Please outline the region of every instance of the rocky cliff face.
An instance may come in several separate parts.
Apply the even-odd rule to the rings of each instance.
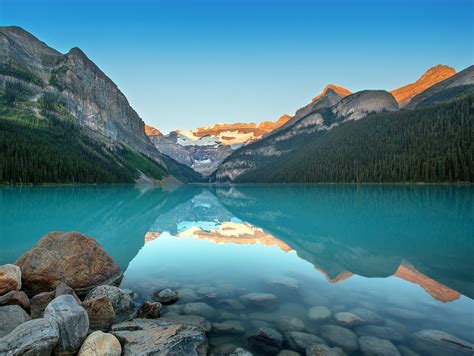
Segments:
[[[448,66],[442,65],[437,65],[432,67],[421,76],[418,80],[414,82],[399,88],[391,91],[391,93],[395,98],[401,107],[405,106],[409,103],[412,98],[434,85],[452,76],[456,73],[455,69]]]
[[[271,132],[282,125],[292,118],[288,115],[284,115],[275,122],[267,121],[258,124],[252,123],[220,124],[216,124],[208,127],[185,131],[181,130],[173,131],[167,135],[157,134],[150,129],[147,133],[151,141],[159,151],[171,157],[177,161],[190,167],[196,171],[204,175],[210,175],[218,166],[227,157],[236,149],[250,142],[254,141]]]
[[[339,101],[336,105],[332,107],[332,111],[340,121],[357,120],[362,118],[372,113],[376,113],[384,111],[396,111],[399,107],[394,97],[388,92],[381,90],[364,90],[346,97]]]

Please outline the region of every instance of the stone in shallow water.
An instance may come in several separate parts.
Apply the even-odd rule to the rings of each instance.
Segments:
[[[297,331],[301,331],[305,329],[305,327],[304,322],[299,319],[295,317],[287,316],[280,316],[276,321],[276,325],[279,331],[284,332]]]
[[[243,295],[240,297],[240,301],[246,304],[263,307],[269,307],[273,306],[276,302],[277,301],[277,297],[275,295],[267,293],[250,293]]]
[[[0,338],[5,336],[8,334],[21,324],[31,319],[29,315],[18,305],[9,305],[7,306],[0,307]]]
[[[197,295],[197,294],[193,289],[187,288],[182,288],[177,290],[178,296],[180,301],[185,303],[194,302],[200,299],[201,297]]]
[[[397,348],[393,344],[392,342],[386,339],[383,339],[372,336],[363,336],[359,338],[359,343],[361,351],[364,355],[369,356],[399,356],[401,355]]]
[[[321,328],[321,336],[329,343],[333,345],[341,347],[345,351],[349,353],[358,350],[358,339],[355,333],[348,329],[339,326],[333,325],[323,325]]]
[[[208,348],[208,341],[203,329],[193,326],[176,323],[167,320],[159,319],[135,319],[131,321],[113,325],[111,333],[117,337],[121,343],[123,355],[189,355],[206,355]]]
[[[162,304],[158,302],[152,302],[146,301],[148,302],[143,303],[139,309],[137,314],[137,318],[142,318],[155,319],[160,317],[160,312],[162,308]]]
[[[0,265],[0,295],[7,293],[14,290],[21,290],[21,282],[22,280],[21,271],[19,267],[15,265],[11,264]]]
[[[252,348],[261,352],[266,353],[274,354],[281,350],[283,342],[283,337],[277,330],[270,328],[266,327],[262,327],[253,331],[247,335],[247,341]]]
[[[352,313],[346,312],[339,312],[334,315],[334,317],[337,322],[340,326],[352,328],[364,324],[364,320],[358,316]]]
[[[186,325],[195,326],[201,328],[203,331],[208,332],[212,329],[211,323],[204,318],[200,316],[196,315],[180,315],[172,313],[168,313],[159,319],[162,320]]]
[[[325,344],[313,344],[309,346],[308,346],[306,350],[306,356],[344,356],[346,355],[343,350],[338,347],[335,347],[331,348]]]
[[[299,356],[302,355],[298,352],[291,350],[282,350],[276,355],[279,356]]]
[[[6,336],[0,339],[0,355],[15,355],[38,356],[46,356],[50,355],[53,349],[59,341],[59,332],[58,325],[52,320],[42,318],[28,321],[20,325]]]
[[[394,307],[390,307],[383,310],[387,313],[395,317],[400,319],[411,320],[421,319],[425,318],[425,315],[417,311],[399,308]]]
[[[112,304],[115,314],[115,318],[114,322],[117,323],[123,321],[132,319],[136,315],[137,307],[130,296],[130,295],[124,292],[119,288],[114,286],[102,285],[104,286],[99,286],[90,291],[88,295],[86,296],[85,301],[100,297],[105,297],[109,299]]]
[[[318,322],[326,320],[330,318],[331,316],[331,311],[325,306],[317,306],[310,308],[308,312],[308,319]]]
[[[209,295],[210,294],[214,294],[218,292],[217,288],[208,286],[200,286],[196,291],[197,294],[201,296]]]
[[[232,356],[253,356],[253,354],[246,350],[240,347],[238,347],[229,355]]]
[[[428,354],[435,354],[437,353],[447,355],[472,355],[474,352],[474,345],[466,341],[456,337],[443,331],[427,329],[419,331],[414,334],[416,348]]]
[[[23,309],[28,310],[30,309],[30,301],[28,297],[25,292],[14,290],[0,296],[0,306],[11,305],[18,305],[22,307]]]
[[[115,314],[112,303],[106,296],[85,300],[82,304],[88,315],[89,321],[89,327],[90,331],[100,330],[103,331],[108,331],[114,322],[115,318]]]
[[[222,299],[217,302],[217,305],[223,307],[235,310],[241,310],[245,309],[245,307],[239,300],[235,299]]]
[[[116,356],[120,356],[122,351],[120,343],[114,335],[100,331],[95,331],[86,338],[79,351],[78,356],[95,356],[99,355]]]
[[[76,293],[85,294],[96,285],[118,283],[122,277],[121,271],[111,258],[94,239],[76,232],[52,232],[42,237],[34,247],[20,257],[16,264],[21,268],[23,289],[28,294],[36,294],[42,292],[54,290],[60,281],[75,289]]]
[[[393,341],[399,342],[404,340],[403,335],[399,332],[392,329],[388,327],[372,325],[366,325],[355,328],[355,332],[360,336],[374,336],[383,339],[387,339]]]
[[[241,322],[237,320],[223,320],[225,321],[212,323],[212,329],[213,333],[220,334],[230,335],[235,334],[243,334],[245,331],[245,329]]]
[[[326,344],[325,340],[320,337],[308,333],[300,332],[287,332],[284,336],[287,343],[291,349],[301,352],[305,352],[307,347],[313,344]]]
[[[402,356],[418,356],[420,355],[407,347],[403,345],[398,345],[397,347]]]
[[[30,302],[30,306],[31,314],[32,318],[42,318],[46,307],[54,298],[55,297],[55,293],[54,291],[52,292],[43,292],[33,296]]]
[[[269,285],[294,291],[298,289],[299,285],[297,280],[293,278],[284,276],[278,276],[274,277],[268,278],[264,281]]]
[[[73,353],[77,352],[85,338],[89,329],[89,322],[87,313],[83,307],[78,304],[72,295],[62,295],[57,297],[46,307],[44,315],[46,319],[53,320],[56,322],[59,328],[59,341],[54,351],[59,354]]]
[[[153,294],[152,299],[165,305],[173,304],[177,302],[179,298],[178,292],[168,288],[167,288]]]
[[[370,310],[365,308],[356,308],[351,310],[350,311],[350,312],[360,317],[365,322],[369,324],[379,325],[384,323],[384,319],[378,314],[373,311]]]
[[[194,315],[198,315],[203,317],[207,319],[213,319],[216,313],[216,310],[212,307],[205,303],[201,302],[197,302],[195,303],[189,303],[184,305],[182,311],[183,314]]]

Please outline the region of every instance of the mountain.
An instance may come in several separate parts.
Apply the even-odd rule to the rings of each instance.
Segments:
[[[426,107],[441,103],[445,103],[474,94],[474,65],[473,65],[454,75],[436,84],[414,97],[407,106],[407,108],[413,108]]]
[[[48,46],[26,31],[18,27],[0,27],[0,78],[2,146],[8,154],[1,156],[3,168],[0,172],[0,182],[133,182],[140,178],[160,180],[170,176],[170,170],[176,173],[175,178],[182,181],[199,179],[199,175],[190,169],[175,162],[157,151],[146,135],[143,121],[129,104],[126,98],[113,81],[109,78],[78,48],[72,48],[67,54],[62,54]],[[15,137],[8,136],[14,133]]]
[[[445,65],[436,65],[425,72],[418,80],[414,82],[391,91],[391,93],[395,98],[401,107],[405,106],[409,103],[412,98],[424,91],[430,87],[456,74],[455,69]]]
[[[159,151],[166,155],[204,175],[208,175],[212,173],[225,158],[238,148],[250,142],[257,140],[275,129],[283,125],[292,118],[288,115],[284,115],[274,122],[268,120],[258,124],[252,123],[218,124],[207,127],[187,131],[179,130],[173,131],[166,135],[159,133],[159,131],[149,126],[147,133],[151,141]]]

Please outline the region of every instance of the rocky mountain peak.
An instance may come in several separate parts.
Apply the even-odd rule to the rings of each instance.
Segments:
[[[401,107],[402,107],[408,104],[412,98],[434,85],[456,74],[456,70],[454,68],[444,65],[436,65],[427,70],[418,80],[414,82],[399,88],[391,91],[392,94],[395,98]]]
[[[146,124],[144,125],[145,133],[148,136],[158,136],[162,135],[161,131],[149,125]]]
[[[328,84],[324,89],[321,94],[320,94],[312,99],[312,102],[314,102],[326,95],[331,91],[341,97],[345,97],[353,93],[349,90],[343,87],[333,84]]]
[[[345,97],[337,104],[332,109],[333,113],[339,117],[344,119],[344,121],[351,120],[357,120],[371,113],[375,113],[385,111],[395,111],[399,108],[398,104],[393,95],[386,91],[382,90],[363,90],[365,91],[360,91]]]

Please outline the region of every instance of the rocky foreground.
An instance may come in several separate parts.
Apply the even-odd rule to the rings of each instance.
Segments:
[[[123,273],[96,241],[79,233],[67,233],[53,232],[43,237],[34,248],[27,252],[14,264],[0,266],[0,355],[205,355],[209,353],[208,334],[215,339],[243,335],[248,349],[257,354],[283,355],[341,355],[352,354],[375,355],[418,355],[400,343],[402,335],[384,324],[384,320],[374,312],[363,308],[334,313],[325,306],[316,305],[307,310],[307,320],[320,325],[317,335],[310,333],[299,317],[279,317],[274,313],[264,313],[277,303],[277,296],[269,293],[257,293],[244,291],[235,297],[218,298],[219,290],[202,287],[195,291],[188,288],[173,290],[173,282],[153,292],[145,302],[138,304],[134,291],[118,288]],[[439,330],[422,330],[411,336],[423,354],[473,354],[474,345]],[[211,349],[211,355],[252,355],[251,352],[228,342]],[[296,279],[277,277],[266,282],[280,288],[295,290],[299,287]],[[260,320],[250,331],[236,315],[246,309],[260,310],[249,314]],[[216,317],[221,307],[228,309]],[[179,301],[186,304],[174,304]]]

